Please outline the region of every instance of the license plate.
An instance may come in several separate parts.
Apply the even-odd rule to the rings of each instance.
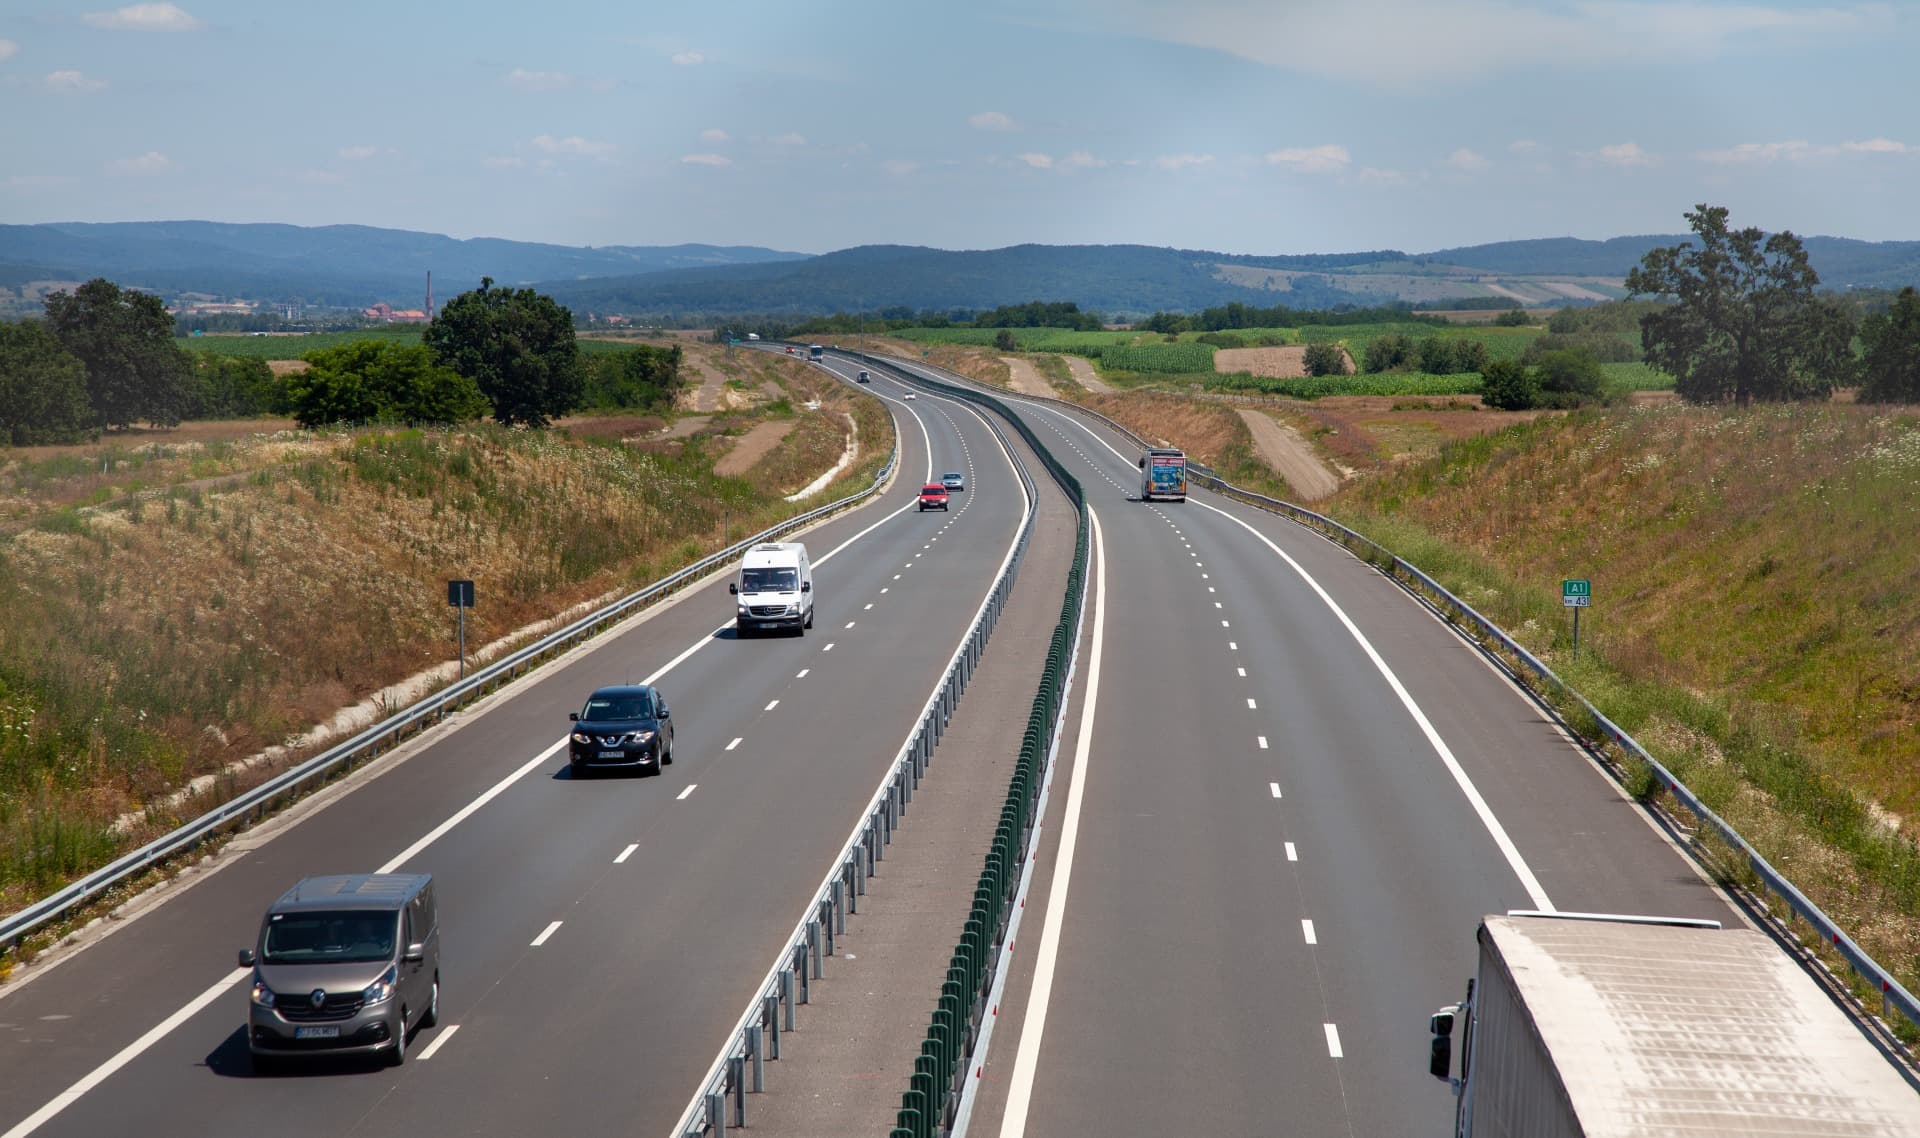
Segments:
[[[326,1026],[301,1026],[295,1028],[295,1039],[302,1039],[339,1038],[340,1029],[336,1024]]]
[[[621,759],[625,757],[625,753],[621,751],[600,751],[597,757],[603,759]]]

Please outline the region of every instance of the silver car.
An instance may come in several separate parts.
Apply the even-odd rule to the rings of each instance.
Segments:
[[[248,1041],[257,1071],[282,1058],[317,1055],[376,1055],[395,1065],[404,1062],[410,1032],[437,1021],[439,988],[439,940],[432,880],[429,875],[365,874],[315,877],[302,880],[274,902],[265,915],[255,947],[239,951],[239,966],[253,969],[249,995]]]

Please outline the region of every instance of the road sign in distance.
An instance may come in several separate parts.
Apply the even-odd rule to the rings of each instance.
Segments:
[[[456,607],[473,607],[475,594],[473,580],[448,580],[448,605]]]

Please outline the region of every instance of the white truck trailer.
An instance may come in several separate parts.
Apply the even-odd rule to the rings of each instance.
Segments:
[[[1479,929],[1479,969],[1464,1001],[1433,1015],[1430,1071],[1451,1083],[1457,1096],[1455,1138],[1729,1138],[1733,1136],[1885,1138],[1920,1136],[1920,1093],[1856,1022],[1790,957],[1758,931],[1721,929],[1713,923],[1582,914],[1516,913],[1487,917]],[[1451,1071],[1455,1039],[1460,1053],[1459,1075]]]

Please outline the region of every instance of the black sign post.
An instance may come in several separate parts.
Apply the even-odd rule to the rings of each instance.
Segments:
[[[458,637],[460,660],[460,679],[464,680],[466,673],[464,635],[464,615],[465,609],[473,606],[475,597],[474,582],[470,580],[448,580],[448,604],[456,609],[458,616]]]

